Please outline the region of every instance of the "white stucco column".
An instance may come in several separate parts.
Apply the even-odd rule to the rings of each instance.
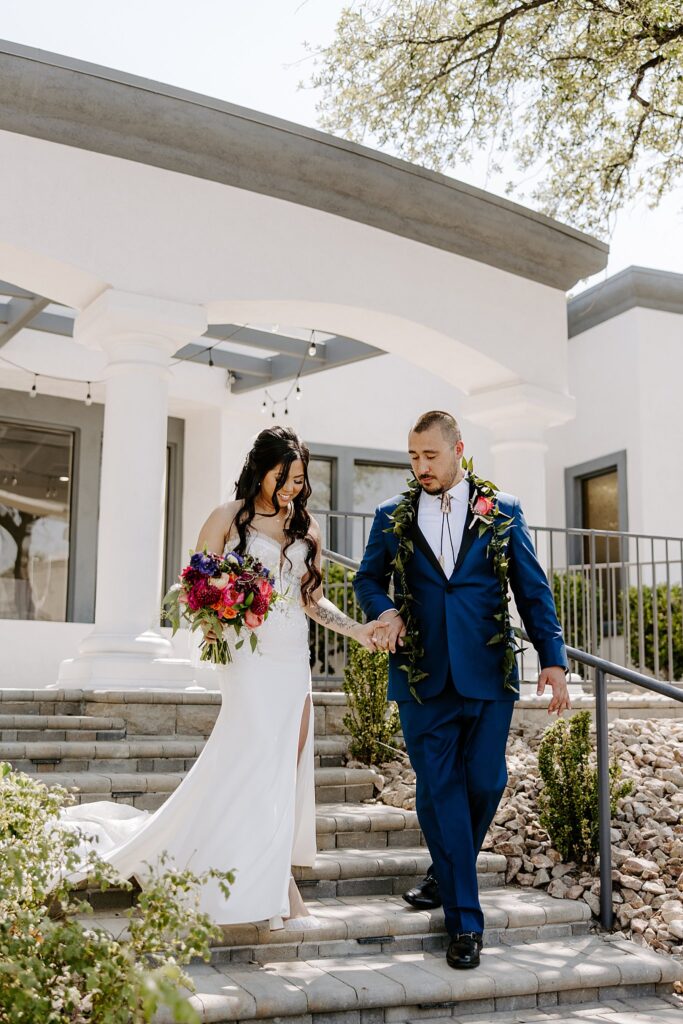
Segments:
[[[527,522],[534,526],[547,526],[547,504],[545,456],[548,447],[545,438],[545,430],[572,420],[575,415],[575,399],[568,394],[550,391],[528,383],[520,383],[476,392],[468,396],[461,409],[463,418],[489,430],[492,438],[490,448],[493,459],[492,478],[500,489],[514,494],[520,498]]]
[[[109,289],[83,310],[76,320],[74,336],[81,343],[104,350],[108,358],[106,382],[98,536],[95,628],[81,643],[78,655],[60,665],[59,682],[86,687],[183,686],[193,682],[190,662],[174,658],[172,646],[159,629],[162,569],[169,363],[174,351],[203,334],[207,323],[203,308]]]

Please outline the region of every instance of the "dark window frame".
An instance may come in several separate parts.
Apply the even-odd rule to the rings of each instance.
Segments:
[[[83,400],[40,394],[32,400],[27,392],[0,388],[0,418],[16,425],[71,432],[74,438],[70,516],[66,622],[94,623],[95,605],[101,457],[104,414],[104,405],[98,402],[86,407]],[[169,484],[169,501],[174,514],[168,517],[164,555],[164,583],[179,570],[181,555],[184,443],[184,419],[168,417],[167,448],[172,474]]]

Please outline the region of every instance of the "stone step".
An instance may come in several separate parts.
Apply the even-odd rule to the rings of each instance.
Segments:
[[[424,844],[416,812],[379,804],[359,804],[335,803],[318,805],[316,815],[317,842],[319,851],[328,850],[354,848],[380,849],[390,847],[416,847]]]
[[[221,697],[219,691],[175,691],[169,690],[91,691],[79,689],[44,689],[0,689],[0,710],[3,714],[66,715],[83,715],[120,717],[125,720],[128,735],[137,733],[156,734],[194,734],[208,736],[220,709]],[[321,736],[344,734],[343,717],[346,712],[346,697],[342,691],[313,691],[313,698],[316,735]]]
[[[399,895],[423,879],[431,860],[427,847],[385,849],[336,849],[319,852],[313,867],[293,867],[293,874],[304,899],[338,898],[377,895]],[[506,862],[505,856],[489,853],[480,853],[477,861],[480,889],[504,885]]]
[[[49,770],[28,772],[48,785],[60,785],[70,789],[75,788],[78,803],[100,800],[114,800],[152,811],[157,809],[182,781],[187,772],[102,770],[100,761],[91,771],[52,771],[49,764],[40,766]],[[315,768],[315,784],[316,802],[323,805],[332,802],[358,803],[373,796],[376,773],[371,769],[331,767],[327,768]]]
[[[233,962],[193,965],[189,970],[197,991],[190,999],[204,1023],[295,1018],[297,1024],[394,1024],[409,1021],[479,1014],[479,1021],[505,1021],[507,1012],[522,1010],[541,1010],[544,1017],[557,1015],[557,1007],[640,996],[649,997],[669,995],[675,981],[683,978],[683,968],[674,960],[622,939],[587,934],[511,945],[493,945],[483,948],[480,968],[463,972],[449,968],[443,951],[376,952],[371,945],[365,954],[324,958],[304,955],[294,960],[274,959],[263,964]],[[172,1017],[164,1012],[157,1017],[158,1024],[169,1023]]]
[[[53,763],[55,767],[67,761],[62,770],[73,771],[101,767],[100,761],[125,760],[124,771],[169,771],[189,769],[204,746],[205,738],[197,736],[135,734],[131,737],[126,736],[126,724],[123,719],[85,716],[0,715],[0,759],[8,760],[19,770],[30,771],[33,764]],[[325,736],[314,738],[315,767],[341,767],[348,755],[348,736]],[[172,765],[164,764],[166,759],[182,762]]]
[[[212,962],[260,962],[365,955],[370,951],[394,953],[446,949],[448,941],[442,910],[414,911],[398,896],[354,897],[307,901],[307,907],[318,923],[316,928],[296,928],[293,924],[271,931],[267,923],[222,926],[223,939],[213,945]],[[562,938],[589,932],[590,910],[583,901],[559,900],[534,890],[495,888],[482,892],[482,907],[485,918],[485,945],[494,945]],[[89,927],[96,925],[117,936],[126,930],[127,911],[106,909],[104,904],[98,904],[102,908],[87,917]]]
[[[0,743],[23,742],[62,742],[124,739],[126,734],[124,718],[118,717],[71,715],[7,714],[0,714]]]
[[[30,772],[39,766],[54,766],[55,771],[76,772],[90,771],[161,772],[187,771],[195,762],[205,743],[204,739],[194,738],[187,739],[158,737],[149,739],[128,739],[111,742],[13,742],[0,744],[0,760],[9,761],[18,770]]]

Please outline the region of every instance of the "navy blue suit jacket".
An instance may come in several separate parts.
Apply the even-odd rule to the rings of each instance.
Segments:
[[[487,642],[500,628],[494,616],[500,609],[500,590],[493,571],[492,556],[487,556],[488,532],[480,538],[476,524],[470,529],[472,514],[469,507],[455,569],[448,580],[416,522],[413,529],[414,552],[407,565],[406,576],[414,601],[412,609],[420,631],[425,654],[420,667],[428,676],[415,686],[422,698],[437,696],[445,686],[449,667],[456,687],[461,696],[491,700],[514,700],[518,695],[503,686],[502,644],[488,646]],[[539,656],[541,667],[567,666],[566,650],[549,583],[539,563],[519,501],[514,496],[498,492],[498,504],[502,513],[513,518],[508,548],[510,585],[525,628]],[[366,615],[373,620],[390,607],[400,607],[402,597],[395,579],[395,602],[388,597],[392,563],[399,540],[389,531],[392,525],[389,518],[401,499],[400,495],[381,504],[376,511],[363,559],[354,581],[356,595]],[[407,658],[398,651],[389,658],[389,700],[411,700],[406,672],[401,669]]]

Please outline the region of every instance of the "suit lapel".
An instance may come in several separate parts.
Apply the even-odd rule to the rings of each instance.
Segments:
[[[454,568],[453,573],[457,572],[477,536],[477,530],[472,526],[473,516],[471,505],[471,500],[473,492],[473,486],[471,482],[470,483],[468,502],[466,517],[460,546]]]
[[[411,537],[416,548],[420,550],[437,573],[440,578],[445,581],[446,577],[443,569],[418,524],[416,515],[412,526]]]

